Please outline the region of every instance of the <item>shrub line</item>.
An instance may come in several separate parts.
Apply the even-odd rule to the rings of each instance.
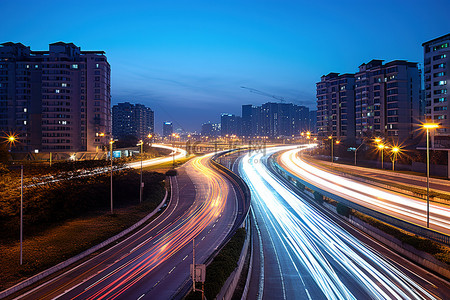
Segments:
[[[80,260],[104,247],[109,245],[137,228],[147,221],[157,213],[161,208],[167,200],[168,192],[166,188],[165,196],[159,205],[149,214],[135,224],[103,242],[83,252],[56,265],[33,276],[5,290],[0,293],[0,299],[12,294],[56,272],[61,270],[66,267]]]

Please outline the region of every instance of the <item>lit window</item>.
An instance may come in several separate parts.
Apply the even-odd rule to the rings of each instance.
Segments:
[[[23,111],[26,112],[27,112],[27,108],[24,108]]]
[[[99,64],[96,64],[96,68],[98,69],[99,68]]]
[[[23,121],[24,125],[28,124],[27,123],[27,121]]]
[[[60,91],[61,90],[57,89],[56,88],[55,93],[60,93]]]
[[[62,83],[61,87],[62,86],[63,87],[67,87],[67,83]]]
[[[78,64],[73,64],[72,67],[72,69],[78,69]]]

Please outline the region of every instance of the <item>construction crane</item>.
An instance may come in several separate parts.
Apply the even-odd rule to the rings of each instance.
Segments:
[[[281,103],[285,103],[286,101],[287,100],[283,97],[270,94],[256,89],[243,86],[241,86],[241,88],[246,89],[253,93],[269,97],[273,98],[280,101]],[[301,101],[292,101],[297,103],[305,106],[305,102]]]
[[[250,92],[265,96],[273,98],[278,100],[283,103],[286,101],[283,97],[269,94],[256,89],[243,86],[241,86],[241,88],[249,90]]]

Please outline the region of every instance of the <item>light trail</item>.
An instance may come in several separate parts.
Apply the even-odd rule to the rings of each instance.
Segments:
[[[336,195],[363,206],[416,224],[422,226],[426,226],[426,201],[415,198],[404,196],[362,183],[355,180],[348,179],[325,171],[309,164],[298,155],[299,149],[284,152],[279,158],[279,162],[281,166],[291,173],[320,188]],[[430,228],[449,234],[450,232],[450,207],[448,206],[435,203],[430,203]]]
[[[130,253],[134,253],[134,250],[130,252],[109,268],[107,272],[102,272],[101,278],[95,278],[96,281],[87,287],[72,299],[114,299],[122,296],[131,287],[140,281],[157,267],[190,243],[196,237],[209,225],[213,224],[225,209],[228,186],[224,178],[209,167],[210,154],[198,158],[194,158],[192,162],[194,169],[205,177],[203,189],[202,198],[196,200],[193,206],[184,214],[177,219],[169,226],[159,233],[153,238],[147,240],[139,245],[140,249],[145,249],[142,253],[132,258],[128,257]]]
[[[184,150],[180,148],[174,148],[166,145],[160,144],[153,144],[152,147],[167,149],[172,151],[169,155],[164,157],[160,157],[143,161],[142,163],[143,167],[147,167],[172,161],[173,160],[177,160],[186,157],[187,152]],[[136,168],[141,168],[141,164],[140,160],[135,162],[126,164],[127,167]]]
[[[103,173],[110,172],[110,166],[87,170],[79,170],[65,173],[54,176],[52,175],[39,178],[32,178],[33,181],[40,180],[42,181],[40,182],[25,185],[24,188],[26,188],[54,183],[64,180],[68,180],[101,174]],[[175,148],[161,144],[153,144],[153,147],[167,149],[172,151],[169,156],[159,157],[142,161],[142,166],[147,167],[161,164],[184,158],[186,157],[187,152],[180,148]],[[141,161],[125,164],[121,168],[114,166],[112,171],[122,170],[128,168],[132,168],[136,169],[141,168]],[[69,175],[68,177],[64,177],[64,175]]]
[[[256,212],[258,223],[263,222],[267,228],[269,235],[276,243],[276,252],[288,258],[288,262],[281,265],[280,275],[287,285],[293,286],[294,290],[286,293],[294,298],[309,297],[316,298],[341,299],[436,299],[430,293],[401,271],[389,261],[351,235],[334,222],[302,199],[292,191],[265,167],[263,154],[246,155],[242,160],[240,167],[240,173],[249,186],[252,194],[252,207]],[[300,292],[299,281],[304,283],[304,295]],[[267,150],[267,155],[281,150],[279,149]]]

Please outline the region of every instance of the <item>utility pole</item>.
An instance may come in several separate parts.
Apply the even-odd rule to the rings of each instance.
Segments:
[[[52,152],[50,152],[50,157],[49,164],[51,168],[52,165]]]
[[[114,142],[111,138],[110,143],[110,158],[111,162],[110,169],[110,198],[111,214],[113,214],[113,144]]]
[[[142,175],[143,169],[143,142],[142,139],[140,144],[141,146],[141,162],[140,179],[140,203],[142,203],[143,186],[143,177],[142,179],[143,173]]]
[[[20,265],[22,265],[23,259],[23,217],[23,165],[21,165],[21,191],[20,210]]]
[[[193,268],[192,272],[193,288],[193,292],[195,292],[196,291],[195,286],[195,238],[193,238]]]

